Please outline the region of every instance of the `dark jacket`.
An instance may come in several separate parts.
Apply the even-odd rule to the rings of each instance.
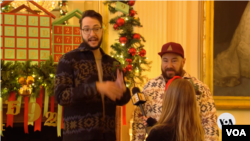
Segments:
[[[105,121],[102,120],[103,116],[103,108],[102,104],[101,95],[97,91],[96,86],[96,82],[100,80],[98,80],[98,73],[96,64],[94,56],[92,52],[86,48],[81,44],[78,48],[65,54],[61,57],[59,61],[55,79],[55,96],[58,103],[63,106],[63,141],[72,141],[95,140],[99,140],[106,139],[104,140],[114,141],[116,140],[115,133],[115,119],[116,105],[125,105],[129,101],[131,96],[128,88],[120,100],[113,101],[107,97],[105,97]],[[112,71],[113,63],[118,61],[104,53],[102,49],[100,49],[102,54],[103,81],[115,81],[117,76],[116,71]]]
[[[159,127],[153,127],[149,133],[147,139],[146,137],[146,141],[176,141],[175,136],[174,130],[175,132],[174,126],[161,126]]]

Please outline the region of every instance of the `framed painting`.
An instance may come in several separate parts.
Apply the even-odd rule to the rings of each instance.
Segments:
[[[206,83],[209,87],[214,97],[215,103],[217,109],[250,109],[250,39],[250,2],[246,1],[202,1],[200,4],[200,13],[201,11],[200,19],[201,31],[200,29],[201,65],[201,80]]]

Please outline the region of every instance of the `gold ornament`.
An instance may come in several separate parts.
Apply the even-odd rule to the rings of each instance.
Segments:
[[[25,85],[26,81],[26,80],[24,77],[20,77],[18,80],[18,81],[21,85]]]
[[[19,90],[19,95],[24,96],[30,96],[32,92],[32,88],[31,85],[34,81],[34,77],[30,76],[29,77],[28,75],[27,80],[23,77],[20,77],[18,80],[18,81],[22,86]]]
[[[31,85],[34,81],[34,78],[32,76],[28,76],[27,79],[26,83],[27,81],[27,85]]]
[[[24,96],[30,96],[32,92],[32,88],[27,86],[28,85],[23,85],[19,90],[19,95]]]

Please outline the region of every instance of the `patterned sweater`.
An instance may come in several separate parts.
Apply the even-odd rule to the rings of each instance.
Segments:
[[[96,87],[96,83],[98,80],[98,72],[97,67],[93,53],[87,49],[81,44],[78,48],[65,54],[61,57],[59,61],[55,79],[55,96],[58,103],[63,106],[63,141],[68,141],[99,140],[106,139],[104,140],[114,141],[116,140],[115,131],[115,117],[116,105],[125,105],[129,101],[131,96],[128,88],[120,100],[113,101],[106,96],[104,100],[105,106],[105,118],[103,121],[103,108],[101,96],[97,91]],[[100,49],[102,57],[103,81],[115,81],[117,76],[116,71],[112,71],[113,66],[113,62],[117,60],[104,53],[102,49]]]
[[[205,133],[205,141],[217,141],[219,136],[219,131],[218,131],[216,110],[213,98],[208,87],[200,81],[194,77],[191,76],[187,73],[185,73],[183,77],[187,77],[192,78],[194,85],[198,85],[199,87],[199,92],[201,92],[201,95],[196,95],[197,101],[197,105],[200,110],[200,115],[202,123]],[[160,76],[156,78],[149,81],[144,87],[142,93],[144,93],[147,100],[147,101],[144,105],[144,109],[146,116],[154,118],[158,121],[161,114],[162,108],[162,101],[166,83],[162,75],[160,75]],[[146,132],[143,124],[143,120],[141,118],[142,114],[140,109],[139,107],[135,107],[134,113],[134,117],[132,127],[133,137],[132,141],[142,141],[146,138],[145,137]]]

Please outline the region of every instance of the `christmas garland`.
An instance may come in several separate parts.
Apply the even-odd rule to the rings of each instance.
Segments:
[[[143,36],[138,33],[134,33],[134,27],[142,27],[141,23],[139,18],[134,16],[138,13],[133,9],[133,4],[134,6],[135,2],[134,0],[131,0],[127,1],[107,1],[103,4],[108,5],[109,11],[114,14],[120,11],[123,13],[121,15],[111,19],[109,23],[113,25],[114,30],[117,30],[119,33],[119,43],[115,43],[110,47],[114,50],[110,53],[112,55],[111,56],[118,60],[121,64],[116,63],[112,64],[114,65],[114,70],[117,68],[123,70],[127,87],[131,88],[136,86],[134,85],[142,86],[144,85],[144,81],[148,78],[144,75],[141,74],[145,71],[149,71],[151,67],[150,64],[153,62],[148,61],[146,55],[146,51],[142,42],[146,42]],[[123,9],[128,9],[126,10]]]
[[[63,0],[59,2],[58,1],[58,5],[60,9],[60,17],[62,17],[66,15],[67,15],[68,11],[68,1],[67,0]],[[63,25],[67,25],[70,23],[68,21],[64,21]]]
[[[23,62],[16,61],[15,63],[11,62],[6,62],[3,60],[1,60],[1,97],[4,99],[8,99],[10,92],[14,92],[18,95],[28,96],[26,94],[27,91],[22,91],[24,92],[23,94],[21,90],[25,89],[26,90],[32,90],[32,92],[28,95],[38,97],[41,87],[47,88],[47,92],[48,92],[50,96],[54,95],[54,84],[55,74],[57,66],[58,65],[54,63],[52,56],[47,60],[33,65],[32,65],[30,60]]]

